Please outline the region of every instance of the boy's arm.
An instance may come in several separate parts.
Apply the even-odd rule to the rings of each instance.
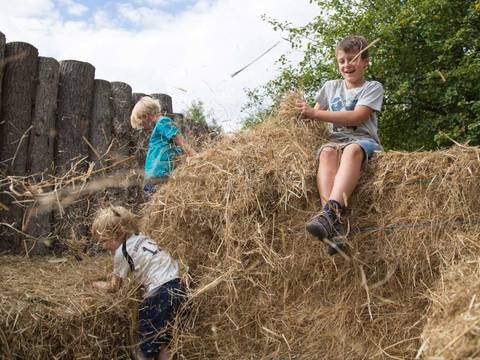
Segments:
[[[182,149],[188,156],[192,156],[197,154],[195,150],[188,144],[183,136],[179,133],[178,133],[172,137],[173,142],[182,148]]]
[[[340,111],[331,111],[320,109],[318,102],[313,108],[304,101],[297,102],[297,109],[306,117],[313,120],[317,120],[345,126],[357,126],[361,124],[369,118],[373,111],[370,107],[362,105],[357,105],[353,111],[348,110]]]
[[[327,110],[327,109],[326,107],[322,107],[319,103],[316,103],[314,107],[315,110]]]
[[[97,289],[107,292],[116,292],[120,287],[122,283],[122,278],[112,273],[110,281],[96,281],[92,283],[92,286]]]

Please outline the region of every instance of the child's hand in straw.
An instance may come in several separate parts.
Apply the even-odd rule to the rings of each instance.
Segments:
[[[102,281],[96,281],[92,283],[92,286],[97,289],[104,291],[109,291],[111,287],[110,284],[110,282]]]
[[[303,117],[312,118],[313,118],[315,111],[315,109],[310,106],[307,102],[302,100],[303,101],[297,101],[296,103],[296,107],[299,112],[300,110],[300,112]]]

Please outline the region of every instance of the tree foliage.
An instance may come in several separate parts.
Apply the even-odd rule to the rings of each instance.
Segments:
[[[282,70],[280,75],[260,88],[249,91],[249,104],[252,108],[267,98],[274,99],[277,95],[293,88],[303,88],[308,98],[312,98],[326,80],[340,77],[335,61],[334,52],[336,42],[348,34],[362,34],[370,41],[381,39],[371,51],[371,63],[365,77],[382,82],[385,88],[385,100],[380,119],[380,133],[383,145],[387,148],[408,150],[431,149],[451,144],[451,140],[474,145],[480,145],[480,1],[456,0],[377,0],[373,1],[345,0],[310,0],[318,5],[320,11],[313,21],[302,27],[293,27],[288,23],[283,23],[273,19],[268,20],[275,30],[287,32],[292,48],[304,49],[304,59],[295,67],[283,57],[278,60]]]
[[[265,108],[257,109],[246,116],[243,120],[242,125],[242,129],[247,129],[256,125],[260,123],[269,116],[271,115],[272,111],[273,110],[269,107]]]
[[[205,113],[204,105],[202,101],[199,100],[197,101],[194,100],[187,109],[185,113],[185,116],[193,122],[202,125],[207,125],[207,116]]]
[[[221,125],[219,125],[214,116],[211,112],[207,114],[204,108],[204,103],[200,100],[194,100],[185,111],[185,115],[194,125],[202,127],[206,129],[212,133],[219,134],[223,131]]]

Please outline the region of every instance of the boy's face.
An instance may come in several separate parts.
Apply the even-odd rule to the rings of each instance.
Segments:
[[[118,242],[114,239],[103,240],[103,245],[104,249],[110,251],[110,252],[114,252],[119,246]]]
[[[357,86],[361,85],[363,82],[363,77],[365,68],[369,62],[369,58],[362,59],[360,55],[354,60],[356,53],[352,52],[346,52],[342,50],[337,50],[336,56],[340,72],[342,76],[346,81],[352,85]]]
[[[161,113],[158,113],[154,114],[147,114],[143,116],[143,120],[142,124],[145,129],[150,129],[154,128],[156,121],[159,118],[160,114]]]
[[[118,239],[114,237],[107,236],[100,234],[96,234],[96,238],[101,242],[104,249],[113,252],[120,246],[122,242]]]

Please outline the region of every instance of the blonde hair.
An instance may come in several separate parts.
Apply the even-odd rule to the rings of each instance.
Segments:
[[[363,50],[365,51],[360,54],[361,59],[365,59],[369,58],[369,54],[368,50],[369,49],[365,50],[368,46],[367,40],[363,36],[359,35],[349,35],[343,39],[337,44],[336,49],[336,54],[340,49],[346,53],[358,53]]]
[[[161,109],[159,101],[149,96],[145,96],[140,99],[135,105],[132,111],[130,119],[131,125],[134,129],[139,129],[143,128],[143,117],[146,115],[154,115],[160,113]]]
[[[120,235],[127,233],[128,234],[139,233],[138,221],[136,216],[132,212],[121,206],[111,206],[109,207],[100,209],[97,213],[91,229],[93,236],[103,241],[106,240],[116,239]]]

